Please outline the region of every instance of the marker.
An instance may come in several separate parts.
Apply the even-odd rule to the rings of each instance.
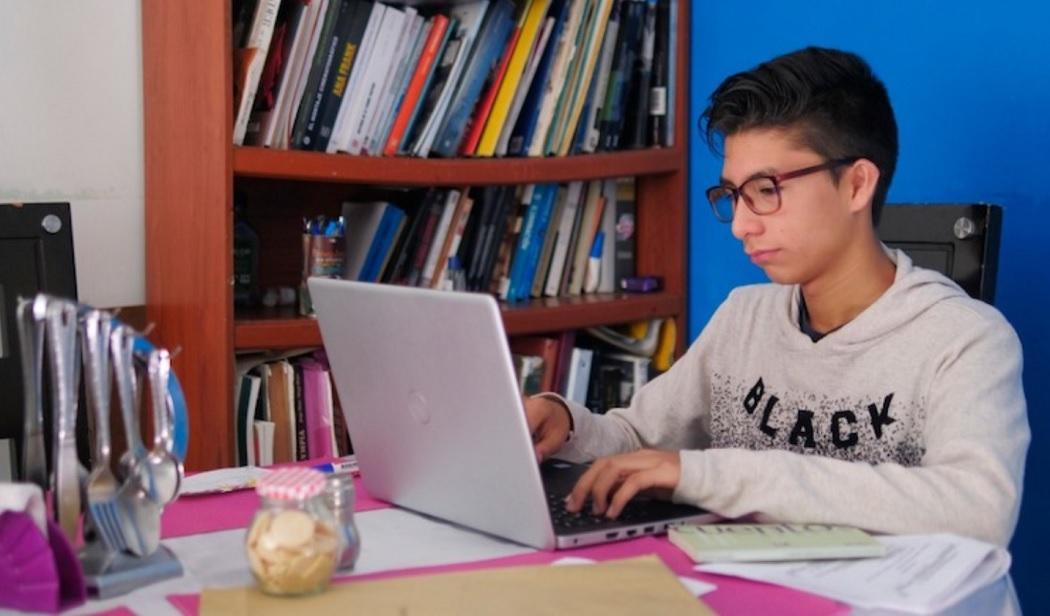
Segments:
[[[344,473],[348,472],[354,475],[359,474],[359,468],[355,457],[350,457],[331,462],[315,465],[311,467],[326,473]]]
[[[598,287],[602,252],[604,240],[604,232],[597,232],[587,264],[585,282],[583,286],[584,292],[591,293],[595,292]]]

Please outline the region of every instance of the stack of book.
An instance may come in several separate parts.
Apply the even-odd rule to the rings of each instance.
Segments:
[[[233,0],[235,76],[234,144],[379,156],[542,156],[673,145],[677,14],[677,0],[487,0],[408,6],[363,0]]]
[[[346,425],[324,353],[320,351],[287,357],[255,354],[238,357],[234,397],[235,403],[234,430],[238,465],[266,465],[318,458],[326,458],[349,455],[352,449]]]
[[[342,212],[347,228],[347,264],[344,275],[349,279],[445,289],[490,292],[507,301],[616,291],[623,277],[635,275],[635,187],[633,178],[584,182],[430,190],[423,193],[408,193],[396,203],[387,200],[344,204]]]

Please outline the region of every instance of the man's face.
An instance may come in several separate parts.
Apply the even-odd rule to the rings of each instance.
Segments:
[[[819,277],[837,264],[846,249],[852,235],[848,188],[842,182],[836,183],[830,171],[820,172],[785,180],[780,185],[781,209],[771,214],[757,215],[749,209],[742,197],[737,202],[732,223],[732,235],[741,240],[744,249],[754,263],[763,269],[772,281],[784,284],[805,284]],[[798,143],[789,132],[782,129],[752,129],[726,137],[722,181],[736,187],[753,177],[786,173],[827,162],[822,156]]]

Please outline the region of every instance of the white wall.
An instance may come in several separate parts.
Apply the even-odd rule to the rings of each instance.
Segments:
[[[0,202],[67,201],[71,203],[79,299],[100,307],[144,304],[143,146],[141,12],[138,0],[0,0]]]

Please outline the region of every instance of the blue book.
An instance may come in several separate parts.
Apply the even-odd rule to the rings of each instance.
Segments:
[[[545,184],[543,188],[542,195],[539,205],[536,222],[533,227],[533,231],[521,278],[518,282],[519,286],[516,292],[517,296],[522,299],[527,299],[531,297],[531,287],[538,267],[545,236],[551,220],[551,216],[558,190],[558,184]]]
[[[367,256],[361,270],[358,280],[366,282],[376,282],[382,266],[405,216],[404,211],[397,207],[388,204],[383,214],[382,218],[374,236]]]
[[[556,20],[527,95],[522,105],[518,120],[508,144],[508,155],[517,156],[525,153],[535,131],[543,95],[546,87],[557,49],[557,44],[568,13],[568,1],[556,0],[549,10],[549,14],[556,17]]]
[[[496,0],[486,13],[471,53],[449,105],[448,111],[430,151],[444,157],[456,157],[468,123],[483,89],[500,60],[508,39],[515,24],[514,19],[515,6],[511,0]]]
[[[520,279],[523,275],[524,264],[527,257],[527,251],[531,238],[536,219],[542,185],[531,185],[532,193],[529,200],[529,204],[526,208],[514,251],[511,264],[507,293],[507,301],[512,302],[522,299],[516,295],[520,285]]]

